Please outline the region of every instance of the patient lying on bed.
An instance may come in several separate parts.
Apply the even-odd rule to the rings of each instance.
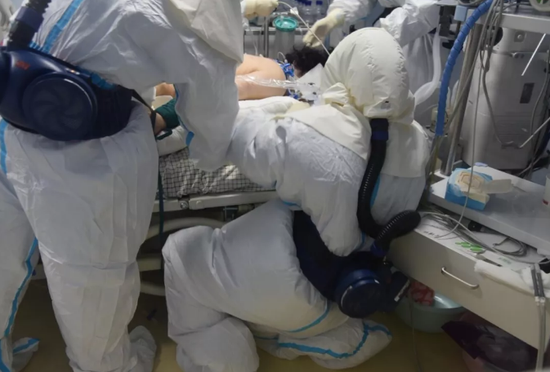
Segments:
[[[324,65],[329,57],[324,50],[305,46],[299,47],[295,46],[292,52],[285,56],[286,62],[283,62],[264,57],[245,54],[243,62],[237,69],[236,73],[237,77],[236,82],[238,88],[240,100],[250,100],[261,99],[274,96],[285,96],[286,90],[280,88],[264,87],[245,80],[239,77],[247,76],[263,80],[286,80],[294,78],[299,78],[319,64]],[[175,90],[173,85],[164,83],[156,86],[156,95],[159,96],[167,95],[175,97]]]

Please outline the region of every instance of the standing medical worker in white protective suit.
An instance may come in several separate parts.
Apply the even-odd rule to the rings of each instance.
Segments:
[[[113,136],[81,142],[60,142],[20,130],[2,120],[0,127],[0,372],[11,372],[13,358],[24,346],[14,349],[10,337],[16,313],[27,287],[40,251],[57,320],[66,344],[71,367],[76,372],[152,372],[155,350],[154,340],[145,328],[139,328],[128,335],[127,327],[134,313],[140,290],[140,281],[136,255],[148,231],[156,191],[158,155],[148,110],[136,101],[127,126]],[[242,58],[242,33],[239,1],[193,0],[52,0],[32,46],[91,72],[110,82],[142,92],[164,81],[175,83],[178,94],[177,112],[189,130],[188,140],[192,157],[205,169],[215,169],[223,164],[229,144],[238,105],[235,71]]]
[[[436,28],[439,22],[439,7],[436,0],[378,0],[383,7],[389,8],[396,7],[389,15],[380,19],[376,25],[388,31],[398,42],[403,49],[406,60],[406,67],[409,74],[410,84],[410,89],[414,93],[423,85],[432,80],[434,68],[432,55],[433,43],[433,36],[428,34]],[[335,0],[328,8],[326,17],[316,22],[310,31],[304,38],[305,44],[320,45],[319,41],[313,36],[312,31],[322,40],[334,29],[345,24],[351,24],[368,15],[376,4],[376,0]]]
[[[333,369],[349,368],[362,363],[387,345],[390,339],[387,329],[370,321],[349,318],[318,292],[302,273],[293,239],[293,216],[288,204],[297,204],[311,216],[329,249],[340,256],[348,255],[357,248],[367,247],[358,226],[356,214],[359,188],[367,165],[371,132],[368,118],[388,118],[390,124],[387,156],[373,205],[373,216],[381,224],[403,210],[416,208],[424,186],[424,169],[428,155],[427,139],[422,129],[412,118],[413,100],[408,88],[408,80],[400,47],[386,31],[372,28],[355,32],[340,43],[327,62],[323,76],[324,104],[286,114],[287,109],[297,103],[290,97],[274,97],[263,101],[266,105],[240,109],[230,150],[230,159],[254,181],[266,186],[274,186],[283,201],[275,200],[230,223],[223,228],[195,227],[171,235],[164,248],[166,293],[169,313],[169,336],[178,343],[177,356],[180,366],[187,372],[254,372],[259,367],[255,344],[276,356],[289,359],[308,354],[319,365]]]

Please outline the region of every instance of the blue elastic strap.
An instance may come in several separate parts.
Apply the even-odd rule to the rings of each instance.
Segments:
[[[40,45],[38,45],[35,41],[31,41],[31,43],[29,45],[30,48],[33,49],[40,51],[41,49]]]
[[[186,145],[189,147],[194,137],[194,132],[188,129],[177,113],[177,111],[176,110],[176,114],[178,117],[179,122],[182,127],[188,132],[186,138]],[[176,103],[179,98],[179,94],[178,90],[174,86],[176,93]],[[191,152],[189,148],[189,153]]]
[[[380,181],[380,177],[378,177],[378,178],[372,193],[370,202],[371,208],[373,207],[378,193],[379,191]]]
[[[31,277],[33,272],[32,262],[31,261],[34,254],[36,250],[38,243],[37,239],[35,238],[32,244],[29,252],[26,258],[25,263],[27,273],[22,283],[18,289],[12,303],[12,309],[7,328],[4,333],[4,337],[8,337],[10,333],[13,326],[19,302],[22,292],[28,281]]]
[[[13,354],[16,354],[25,350],[32,347],[32,346],[36,345],[39,341],[38,339],[30,339],[26,344],[22,345],[19,346],[13,349]]]
[[[339,353],[329,349],[325,349],[311,346],[294,343],[279,343],[278,346],[282,348],[288,348],[293,349],[307,353],[312,353],[324,355],[328,355],[333,358],[338,359],[343,359],[351,357],[357,354],[361,349],[365,343],[368,338],[369,333],[373,331],[380,331],[385,333],[391,337],[391,334],[387,328],[381,325],[370,327],[366,324],[364,324],[363,332],[363,336],[361,340],[357,346],[352,353]]]
[[[15,315],[16,315],[20,297],[24,287],[32,275],[33,269],[31,261],[38,244],[38,242],[35,238],[25,261],[25,264],[27,269],[27,273],[21,285],[18,289],[12,303],[12,309],[11,314],[9,318],[8,325],[6,329],[2,338],[7,338],[10,333],[14,323]],[[10,372],[10,371],[3,361],[1,355],[2,355],[1,344],[0,342],[0,372]]]
[[[42,50],[45,54],[46,53],[50,54],[52,48],[61,33],[67,25],[83,1],[84,0],[73,0],[62,16],[52,29],[47,37]]]
[[[102,89],[109,90],[115,89],[117,85],[114,85],[108,82],[95,73],[89,72],[85,70],[81,69],[80,70],[84,72],[85,72],[90,75],[90,79],[93,84]]]
[[[317,319],[313,322],[306,326],[296,330],[288,331],[290,333],[298,333],[309,329],[319,324],[326,318],[330,311],[330,306],[328,301],[326,301],[326,307],[324,313]]]
[[[294,207],[301,208],[297,203],[289,202],[282,200],[282,201],[286,206],[290,207]]]
[[[0,122],[0,166],[5,175],[6,173],[7,175],[7,166],[6,162],[7,154],[7,150],[5,140],[5,134],[7,127],[7,123],[3,118]]]

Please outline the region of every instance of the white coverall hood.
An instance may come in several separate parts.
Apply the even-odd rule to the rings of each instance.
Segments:
[[[409,80],[402,51],[398,44],[384,29],[366,28],[355,32],[344,39],[333,52],[326,63],[322,80],[322,88],[326,102],[340,101],[345,97],[350,105],[368,118],[385,118],[409,125],[413,120],[414,98],[409,89]]]
[[[413,120],[414,106],[414,97],[410,91],[403,52],[396,40],[386,30],[375,28],[366,28],[352,34],[342,41],[330,56],[324,68],[321,86],[323,92],[322,101],[326,104],[286,115],[312,127],[320,133],[354,152],[364,160],[367,160],[370,152],[370,141],[371,131],[369,119],[384,118],[390,120],[389,133],[388,152],[382,172],[388,175],[399,177],[421,177],[424,171],[427,150],[422,128]]]
[[[243,61],[243,35],[241,6],[239,0],[226,0],[222,1],[212,0],[163,0],[166,14],[169,20],[175,28],[191,29],[198,36],[210,46],[232,59],[240,63]]]

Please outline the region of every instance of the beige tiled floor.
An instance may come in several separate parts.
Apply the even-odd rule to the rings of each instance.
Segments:
[[[19,312],[14,330],[16,338],[26,336],[39,338],[41,340],[40,349],[24,372],[70,372],[64,350],[65,346],[58,330],[50,303],[45,281],[32,282]],[[392,331],[394,338],[389,347],[363,365],[346,371],[353,372],[416,372],[412,346],[410,329],[393,315],[376,315],[376,320],[386,325]],[[166,337],[166,309],[162,298],[142,296],[131,327],[140,324],[145,325],[153,334],[159,346],[157,356],[155,372],[176,372],[181,371],[175,362],[175,344]],[[467,372],[461,357],[459,348],[444,334],[427,334],[417,333],[419,354],[424,372]],[[326,370],[316,365],[307,358],[301,358],[292,362],[280,360],[260,351],[261,361],[259,372],[321,372]],[[147,315],[156,309],[156,315],[152,321],[147,320]]]

